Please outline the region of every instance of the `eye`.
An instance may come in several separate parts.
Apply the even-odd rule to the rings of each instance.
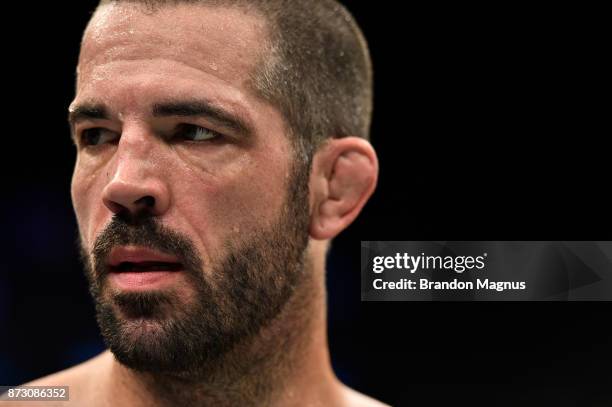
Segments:
[[[217,138],[222,136],[216,132],[203,127],[187,124],[183,124],[179,126],[176,136],[186,140],[195,141],[205,141]]]
[[[101,128],[92,128],[83,130],[81,134],[81,138],[85,146],[95,146],[110,142],[118,137],[117,133],[107,129]]]

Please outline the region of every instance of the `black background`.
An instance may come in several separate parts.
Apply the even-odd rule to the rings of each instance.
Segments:
[[[396,406],[462,403],[493,405],[603,406],[611,401],[612,335],[610,328],[611,303],[360,303],[359,256],[360,240],[612,240],[610,189],[610,111],[605,60],[610,44],[604,45],[602,9],[511,4],[476,6],[436,4],[398,7],[395,2],[347,2],[369,41],[375,69],[375,108],[371,139],[381,161],[379,189],[354,224],[334,241],[328,269],[330,345],[335,371],[348,385]],[[19,384],[83,361],[103,350],[75,247],[76,227],[68,188],[75,154],[66,125],[66,109],[73,96],[74,73],[81,34],[96,1],[11,5],[4,9],[3,43],[2,198],[0,215],[3,227],[0,266],[0,384]]]

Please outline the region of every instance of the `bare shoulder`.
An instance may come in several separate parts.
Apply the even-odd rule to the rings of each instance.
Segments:
[[[69,368],[32,381],[25,384],[26,385],[37,386],[69,386],[73,385],[79,387],[87,384],[95,374],[97,372],[109,361],[109,356],[108,352],[104,352],[99,355],[79,364]]]
[[[23,384],[29,386],[68,386],[69,401],[54,401],[44,402],[40,401],[36,402],[37,406],[45,407],[54,406],[66,406],[70,407],[83,405],[83,403],[95,389],[95,381],[96,373],[100,371],[107,362],[108,357],[107,351],[97,356],[82,363],[69,368],[37,379]],[[31,402],[2,402],[1,406],[20,406],[31,405]]]
[[[343,389],[345,405],[349,407],[390,407],[389,405],[381,402],[361,393],[360,393],[353,389],[343,385],[344,389]]]

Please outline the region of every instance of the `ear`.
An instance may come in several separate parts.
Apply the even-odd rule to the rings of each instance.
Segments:
[[[337,139],[332,139],[325,143],[314,155],[310,180],[310,207],[311,213],[310,234],[312,238],[320,240],[332,239],[353,222],[375,189],[378,176],[378,162],[376,154],[370,143],[363,139],[355,137],[345,137]]]

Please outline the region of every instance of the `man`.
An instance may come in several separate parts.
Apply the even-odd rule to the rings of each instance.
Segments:
[[[302,1],[292,0],[112,1],[102,1],[85,30],[77,70],[76,95],[68,110],[72,134],[78,153],[72,181],[72,199],[78,222],[83,256],[100,328],[110,350],[82,364],[28,384],[70,387],[70,406],[378,406],[383,405],[342,385],[331,370],[326,337],[325,256],[330,241],[354,220],[374,190],[378,172],[377,156],[367,140],[372,104],[370,59],[364,39],[349,13],[333,0]]]

